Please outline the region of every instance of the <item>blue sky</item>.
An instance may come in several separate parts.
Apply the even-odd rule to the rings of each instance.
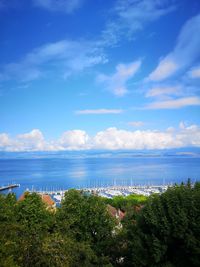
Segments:
[[[171,0],[122,0],[110,1],[96,0],[14,0],[10,1],[0,0],[0,26],[1,30],[0,41],[1,54],[0,61],[0,150],[11,151],[102,149],[162,149],[174,147],[195,146],[200,147],[200,9],[200,4],[198,0],[185,1]]]

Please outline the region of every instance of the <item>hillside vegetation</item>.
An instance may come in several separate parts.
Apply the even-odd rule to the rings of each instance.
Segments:
[[[101,267],[122,266],[146,266],[185,267],[200,266],[200,183],[196,183],[193,187],[189,183],[185,185],[174,186],[161,195],[156,195],[146,198],[140,196],[118,197],[108,200],[93,195],[87,196],[82,192],[70,189],[66,194],[61,206],[55,210],[48,209],[36,193],[27,194],[24,200],[18,202],[14,194],[0,195],[0,267],[33,267],[37,266],[46,267],[88,267],[97,266]],[[125,212],[125,217],[121,222],[110,215],[107,208],[107,203]]]

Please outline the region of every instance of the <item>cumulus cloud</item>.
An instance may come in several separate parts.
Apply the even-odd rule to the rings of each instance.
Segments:
[[[115,95],[118,96],[123,96],[128,93],[127,85],[126,85],[129,79],[133,78],[133,77],[140,68],[141,64],[141,60],[139,60],[126,64],[119,64],[116,66],[116,70],[114,74],[109,75],[101,74],[98,75],[97,80],[99,83],[103,83],[107,89]]]
[[[175,73],[179,70],[189,66],[199,57],[200,53],[200,37],[199,39],[200,31],[200,14],[193,17],[184,24],[178,37],[176,45],[173,51],[167,55],[162,59],[160,61],[158,65],[154,71],[150,74],[147,80],[156,81],[160,81],[165,79],[169,77]]]
[[[112,11],[109,15],[110,19],[106,26],[106,28],[103,32],[103,39],[108,45],[112,45],[116,43],[121,40],[124,36],[129,38],[133,38],[134,34],[138,31],[142,29],[148,23],[156,20],[168,13],[173,11],[175,8],[173,1],[145,0],[117,0],[114,6]]]
[[[3,148],[9,146],[11,143],[11,141],[8,134],[4,133],[1,133],[0,136],[0,148]]]
[[[49,43],[35,49],[26,55],[22,60],[18,62],[14,62],[4,65],[2,69],[0,69],[0,79],[5,80],[14,79],[26,82],[37,79],[45,75],[45,70],[49,73],[53,72],[57,72],[63,77],[67,77],[72,74],[79,72],[94,65],[107,62],[106,57],[102,50],[97,43],[84,41],[63,40],[53,43]]]
[[[75,112],[76,114],[81,115],[96,114],[100,114],[98,115],[105,114],[119,114],[123,112],[123,110],[121,109],[95,109],[91,110],[93,109],[89,110],[91,109],[88,109],[84,110],[79,110]]]
[[[173,137],[171,134],[154,131],[139,131],[139,130],[132,132],[123,130],[119,130],[116,128],[110,128],[106,130],[98,133],[97,134],[94,139],[97,148],[112,149],[110,150],[121,149],[162,149],[168,147],[177,145],[174,142]]]
[[[107,130],[99,132],[95,135],[94,140],[94,144],[96,148],[101,148],[114,150],[119,149],[161,149],[181,147],[188,146],[200,146],[200,128],[196,125],[192,125],[181,129],[171,131],[167,130],[162,132],[160,131],[147,130],[141,131],[140,130],[132,131],[120,130],[116,128],[108,128]]]
[[[34,5],[38,7],[40,7],[53,12],[64,12],[68,14],[72,13],[72,12],[80,7],[83,1],[81,0],[33,0]]]
[[[39,129],[33,129],[31,132],[23,134],[18,135],[14,141],[13,139],[13,144],[17,152],[18,151],[43,151],[48,150],[48,147],[46,142],[42,133]]]
[[[172,131],[167,130],[162,132],[155,130],[144,130],[128,131],[115,128],[116,127],[109,128],[96,134],[93,139],[92,144],[94,148],[115,150],[118,149],[162,149],[179,147],[190,146],[200,146],[200,128],[196,125],[192,125],[187,127],[186,127]]]
[[[45,142],[44,137],[41,131],[37,129],[35,129],[28,133],[22,134],[21,134],[17,136],[17,140],[16,144],[20,147],[22,147],[26,150],[41,150],[45,149]]]
[[[87,144],[89,141],[89,137],[85,131],[79,130],[73,130],[64,132],[58,140],[53,140],[49,141],[45,139],[42,133],[39,129],[34,129],[30,132],[26,133],[17,135],[15,138],[10,138],[8,134],[4,133],[0,134],[0,150],[7,151],[16,151],[14,152],[21,151],[51,151],[74,150],[78,150],[85,149],[87,148]]]
[[[200,104],[200,98],[198,97],[192,96],[194,97],[186,97],[174,99],[172,99],[164,101],[156,101],[145,106],[145,109],[177,109],[189,106],[199,106]]]
[[[38,151],[45,150],[47,149],[45,140],[41,131],[37,129],[33,129],[31,132],[23,134],[17,135],[15,139],[10,138],[8,134],[2,133],[4,134],[0,134],[0,147],[2,150],[11,151]]]
[[[61,146],[62,150],[73,150],[88,149],[89,147],[89,138],[88,134],[84,131],[80,130],[70,130],[72,131],[67,131],[63,133],[61,137],[58,141],[59,145]]]
[[[11,138],[5,133],[0,134],[0,151],[51,151],[74,150],[99,149],[117,150],[130,149],[134,150],[137,149],[163,149],[183,147],[191,146],[200,147],[200,127],[196,125],[190,125],[186,126],[182,121],[177,129],[170,127],[164,131],[152,130],[140,130],[130,131],[119,129],[112,127],[102,131],[97,132],[95,136],[89,136],[84,130],[73,130],[64,132],[58,140],[46,141],[40,130],[36,129],[31,131],[31,132],[19,135],[14,138]]]

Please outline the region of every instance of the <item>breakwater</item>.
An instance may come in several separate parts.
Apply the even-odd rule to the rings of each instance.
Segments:
[[[3,191],[11,189],[18,187],[20,187],[20,184],[10,184],[8,185],[2,186],[0,187],[0,191]]]

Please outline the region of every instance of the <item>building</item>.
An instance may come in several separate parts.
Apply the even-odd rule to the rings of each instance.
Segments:
[[[125,214],[126,213],[120,210],[121,209],[116,209],[116,208],[108,204],[107,207],[107,209],[110,215],[114,218],[115,218],[120,221],[124,218]]]
[[[39,194],[40,198],[41,196],[42,201],[47,207],[48,209],[53,208],[57,207],[56,206],[56,203],[55,202],[51,197],[50,195],[46,194]],[[25,199],[26,195],[31,194],[28,192],[23,193],[19,198],[18,201],[23,201]]]

